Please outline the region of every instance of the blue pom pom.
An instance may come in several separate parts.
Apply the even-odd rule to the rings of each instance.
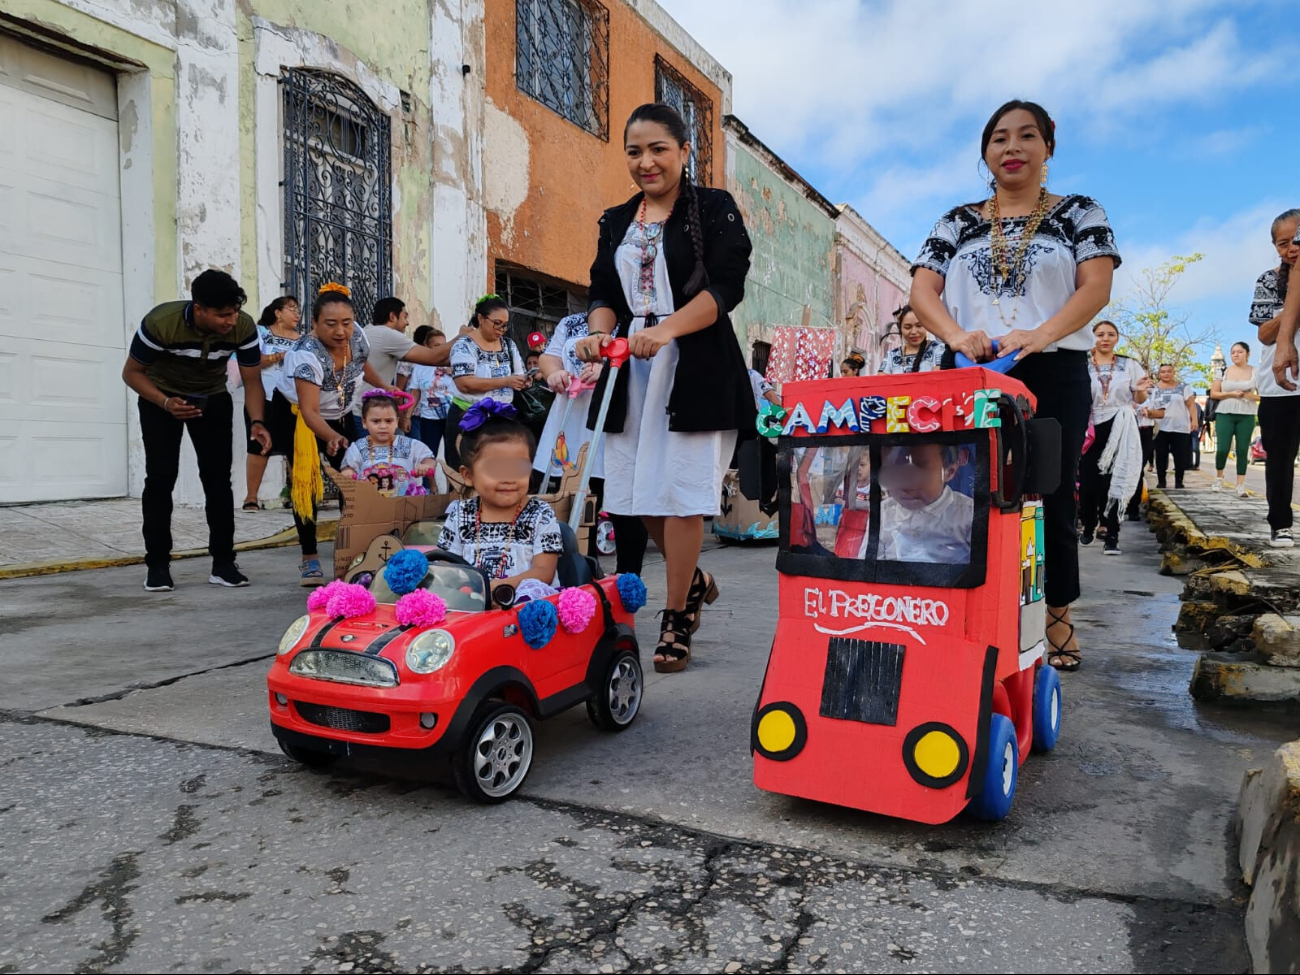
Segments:
[[[618,576],[616,584],[624,610],[634,614],[647,604],[647,589],[638,574],[626,573]]]
[[[389,559],[383,571],[384,579],[393,593],[400,596],[414,591],[429,572],[429,563],[427,557],[421,552],[411,549],[403,549]]]
[[[519,609],[518,616],[521,633],[527,645],[535,651],[544,647],[554,637],[558,623],[558,615],[555,605],[547,600],[534,600],[527,603]]]

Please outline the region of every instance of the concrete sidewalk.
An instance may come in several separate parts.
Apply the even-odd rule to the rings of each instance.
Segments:
[[[62,502],[0,507],[0,580],[83,569],[142,564],[144,556],[140,502],[136,497],[98,500]],[[235,535],[237,552],[296,543],[291,511],[280,507],[254,512],[235,511]],[[172,519],[174,559],[206,555],[208,535],[205,510],[197,507],[176,506]],[[339,512],[335,506],[320,511],[320,540],[332,540]]]

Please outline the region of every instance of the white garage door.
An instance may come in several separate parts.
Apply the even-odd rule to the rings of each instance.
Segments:
[[[0,503],[125,495],[127,490],[126,399],[120,377],[127,331],[123,309],[118,134],[114,77],[93,68],[56,58],[0,34],[0,262],[0,457]]]

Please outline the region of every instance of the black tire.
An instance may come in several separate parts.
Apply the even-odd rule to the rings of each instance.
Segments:
[[[338,760],[338,756],[326,751],[299,747],[277,738],[278,745],[283,753],[292,760],[310,769],[324,769],[330,767]]]
[[[496,804],[504,801],[515,793],[526,779],[534,754],[533,732],[528,716],[519,706],[489,701],[472,721],[468,735],[453,757],[452,764],[455,781],[459,789],[469,798],[481,804]]]
[[[589,699],[586,704],[589,717],[596,727],[609,732],[621,732],[629,728],[638,715],[644,692],[644,676],[637,652],[631,648],[624,648],[614,654],[607,667],[596,695]]]

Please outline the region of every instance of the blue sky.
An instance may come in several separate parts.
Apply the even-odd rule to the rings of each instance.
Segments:
[[[1300,202],[1300,4],[1270,0],[1113,0],[1043,5],[915,0],[865,3],[841,0],[658,0],[734,76],[733,112],[828,198],[852,205],[910,259],[938,215],[952,205],[987,195],[977,175],[979,133],[990,112],[1010,96],[1042,101],[1057,122],[1058,147],[1049,184],[1055,192],[1083,192],[1097,198],[1109,212],[1125,261],[1117,275],[1112,298],[1121,299],[1131,286],[1130,275],[1178,254],[1201,251],[1206,259],[1189,270],[1171,298],[1197,329],[1215,329],[1222,344],[1255,337],[1246,319],[1255,277],[1276,262],[1268,227],[1275,214]]]

